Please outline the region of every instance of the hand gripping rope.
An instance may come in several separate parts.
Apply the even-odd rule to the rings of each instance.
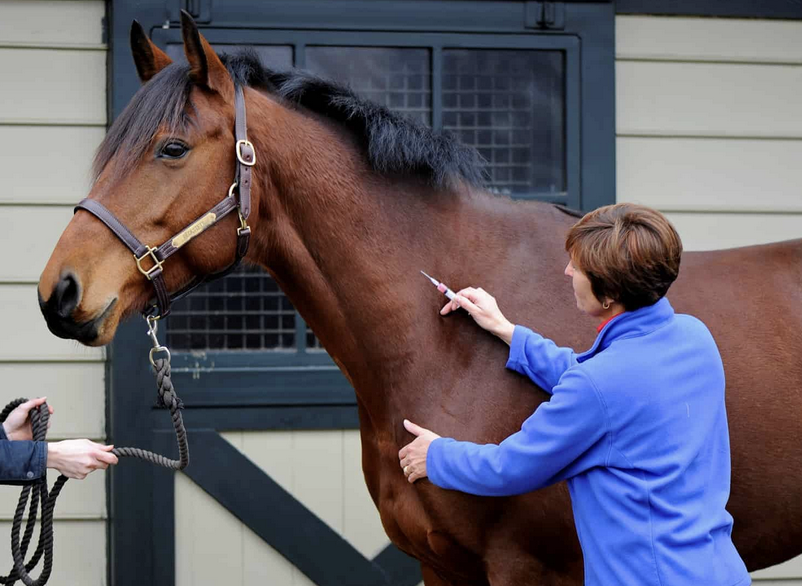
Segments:
[[[14,566],[8,576],[0,576],[0,584],[11,585],[20,580],[27,586],[44,586],[51,575],[53,556],[53,516],[56,499],[68,478],[61,474],[48,492],[46,475],[30,484],[23,486],[12,523],[11,547]],[[186,433],[181,413],[183,404],[176,394],[170,378],[170,354],[167,348],[159,344],[157,337],[157,324],[155,318],[146,318],[148,323],[148,333],[154,345],[149,354],[149,359],[154,369],[158,390],[158,406],[169,408],[175,429],[179,452],[179,460],[173,460],[146,450],[126,447],[112,449],[112,453],[119,457],[135,457],[174,470],[182,470],[189,464],[189,455]],[[46,403],[30,411],[30,418],[34,441],[45,441],[50,413]],[[37,547],[28,563],[23,562],[35,527],[38,510],[41,505],[40,533]],[[4,422],[10,413],[28,399],[20,398],[9,403],[0,413],[0,423]],[[36,566],[44,554],[44,560],[41,575],[34,580],[28,573]],[[28,518],[23,536],[20,541],[21,526],[29,494],[30,498]],[[154,358],[154,354],[165,352],[165,358]]]

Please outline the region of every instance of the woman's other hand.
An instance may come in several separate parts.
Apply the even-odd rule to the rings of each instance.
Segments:
[[[46,396],[26,401],[11,411],[3,424],[2,424],[6,435],[9,440],[32,440],[33,438],[29,413],[32,409],[37,408],[46,401]],[[54,413],[53,408],[48,406],[51,415]],[[50,421],[48,421],[48,429],[50,426]]]
[[[440,311],[441,315],[445,315],[462,307],[469,313],[479,326],[502,339],[508,344],[511,343],[514,325],[506,319],[498,307],[496,299],[491,295],[481,288],[467,287],[456,293],[455,298],[445,305]]]
[[[440,436],[429,430],[423,428],[405,419],[404,424],[406,430],[416,436],[416,439],[402,448],[399,452],[400,465],[404,474],[409,482],[413,484],[416,480],[427,477],[426,462],[427,454],[431,442],[440,437]]]
[[[99,444],[86,439],[80,439],[48,443],[47,467],[57,469],[61,474],[74,479],[83,479],[91,472],[98,469],[106,469],[109,465],[117,464],[119,458],[110,452],[114,446]]]

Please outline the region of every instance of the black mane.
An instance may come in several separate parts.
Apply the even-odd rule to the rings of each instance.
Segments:
[[[383,175],[412,175],[424,178],[435,187],[447,187],[459,180],[475,185],[482,185],[485,181],[482,159],[476,150],[459,143],[448,133],[434,131],[423,125],[358,96],[348,88],[300,70],[274,71],[263,66],[255,52],[246,48],[233,55],[221,55],[222,59],[236,83],[256,88],[281,98],[284,103],[301,107],[330,119],[342,125],[356,136],[372,169]],[[191,122],[186,112],[191,88],[186,64],[175,63],[167,67],[141,88],[112,126],[97,153],[94,165],[96,177],[115,153],[121,150],[127,154],[116,171],[121,174],[130,170],[144,154],[154,134],[162,124],[170,132],[176,132]]]

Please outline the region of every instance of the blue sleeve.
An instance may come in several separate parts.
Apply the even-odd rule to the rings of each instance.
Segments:
[[[483,496],[506,496],[526,493],[572,477],[594,467],[606,465],[610,447],[610,427],[603,399],[593,383],[581,370],[574,369],[566,373],[555,388],[552,398],[541,405],[523,424],[522,429],[499,444],[482,445],[445,438],[436,439],[430,444],[426,463],[428,478],[437,486]]]
[[[14,441],[8,440],[0,424],[0,484],[23,484],[40,478],[46,473],[47,453],[47,442],[21,441]]]
[[[506,367],[527,376],[545,391],[551,393],[566,370],[577,364],[576,353],[569,348],[559,347],[552,341],[547,339],[525,327],[516,324],[510,346],[510,352]]]

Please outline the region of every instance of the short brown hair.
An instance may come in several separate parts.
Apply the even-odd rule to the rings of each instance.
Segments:
[[[654,303],[664,296],[678,275],[682,251],[682,245],[679,235],[665,216],[658,211],[644,206],[628,203],[623,203],[601,207],[588,213],[568,231],[565,247],[575,267],[588,277],[593,293],[599,301],[609,298],[621,303],[628,312]]]

